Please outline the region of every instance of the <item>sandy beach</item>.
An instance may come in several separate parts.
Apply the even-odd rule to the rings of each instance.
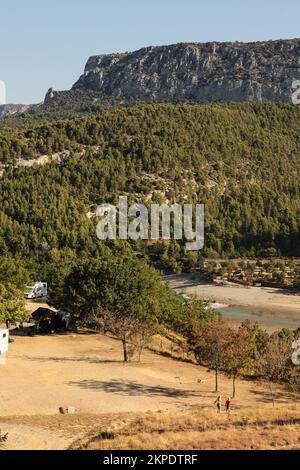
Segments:
[[[263,326],[273,329],[287,327],[295,329],[300,326],[300,295],[283,289],[262,287],[225,286],[203,281],[193,280],[191,275],[172,275],[165,278],[178,293],[192,295],[203,298],[233,307],[244,307],[246,311],[241,311],[240,320],[244,320],[247,310],[249,319],[257,321]],[[229,319],[232,311],[232,320],[238,320],[238,309],[228,310],[228,315]]]

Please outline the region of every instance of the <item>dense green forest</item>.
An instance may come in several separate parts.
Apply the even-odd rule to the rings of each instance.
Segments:
[[[35,105],[24,112],[6,116],[5,118],[0,119],[0,128],[31,126],[43,121],[53,121],[61,119],[71,119],[82,116],[87,115],[103,113],[123,106],[132,106],[139,103],[137,101],[129,100],[125,103],[119,99],[113,98],[100,99],[98,92],[91,90],[72,89],[65,91],[55,92],[55,97],[48,101]]]
[[[122,108],[106,113],[15,128],[9,127],[0,129],[0,160],[4,173],[0,181],[0,253],[27,256],[36,255],[51,260],[67,250],[73,253],[94,253],[102,249],[96,237],[94,221],[86,216],[101,202],[116,202],[119,195],[128,194],[132,201],[164,202],[162,201],[204,203],[206,207],[206,233],[205,248],[201,255],[212,257],[265,256],[269,253],[288,256],[300,256],[299,226],[300,222],[300,107],[291,105],[264,103],[239,103],[241,104],[157,105],[146,105],[129,108]],[[187,261],[183,246],[176,242],[167,245],[159,242],[156,246],[139,243],[116,243],[110,244],[109,249],[138,251],[145,258],[160,259],[166,268],[172,269]],[[33,159],[45,154],[50,155],[63,152],[63,161],[29,168],[16,167],[19,159]]]

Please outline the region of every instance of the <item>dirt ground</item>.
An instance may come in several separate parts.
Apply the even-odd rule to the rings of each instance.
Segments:
[[[10,345],[6,365],[0,366],[0,389],[1,411],[0,424],[1,434],[8,432],[8,439],[5,445],[5,449],[65,449],[96,426],[100,428],[109,421],[120,423],[124,417],[138,413],[157,412],[181,413],[192,408],[200,412],[212,411],[215,398],[213,373],[192,364],[178,361],[146,351],[140,364],[135,362],[125,365],[122,361],[122,351],[119,341],[99,334],[90,334],[83,332],[77,334],[31,337],[14,335],[15,342]],[[245,413],[247,409],[263,406],[267,409],[272,409],[272,400],[268,390],[264,387],[245,381],[237,384],[237,398],[234,402],[235,413]],[[276,397],[276,406],[297,405],[299,397],[293,397],[278,389]],[[231,381],[223,376],[220,381],[220,392],[226,399],[231,393]],[[76,415],[60,415],[59,406],[76,408]]]

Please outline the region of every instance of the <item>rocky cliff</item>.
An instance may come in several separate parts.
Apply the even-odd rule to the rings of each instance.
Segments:
[[[299,89],[298,102],[300,97],[300,39],[283,40],[247,43],[182,43],[168,46],[148,47],[129,53],[92,56],[88,60],[83,74],[70,90],[64,91],[48,90],[43,104],[25,113],[23,121],[32,122],[73,117],[77,115],[99,113],[118,107],[141,103],[172,102],[170,103],[184,102],[195,103],[199,102],[260,101],[269,101],[291,103],[295,97],[294,84]],[[7,117],[15,112],[24,111],[23,107],[7,105],[0,108],[0,117],[6,116],[2,121],[5,125],[18,125],[18,117]]]
[[[32,107],[31,105],[13,104],[7,104],[5,105],[0,105],[0,119],[5,117],[15,115],[13,114],[21,113],[26,111]]]
[[[292,102],[292,82],[300,78],[300,39],[292,39],[252,43],[190,43],[146,48],[130,53],[93,56],[87,62],[84,73],[74,85],[72,90],[95,90],[101,99],[111,98],[126,101],[130,100],[151,102],[166,101],[196,101],[239,101],[264,100]],[[55,98],[55,91],[48,95],[48,101]]]

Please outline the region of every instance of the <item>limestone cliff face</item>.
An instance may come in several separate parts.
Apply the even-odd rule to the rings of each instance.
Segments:
[[[190,43],[165,46],[144,48],[136,52],[119,54],[92,56],[87,62],[84,73],[74,85],[72,90],[92,90],[97,92],[100,99],[113,98],[122,100],[154,102],[163,101],[189,101],[193,102],[266,100],[288,102],[292,101],[292,82],[300,78],[300,39],[293,39],[252,43]]]
[[[13,104],[7,104],[5,105],[1,105],[0,108],[0,119],[5,117],[10,116],[15,114],[24,112],[31,108],[31,105]]]

